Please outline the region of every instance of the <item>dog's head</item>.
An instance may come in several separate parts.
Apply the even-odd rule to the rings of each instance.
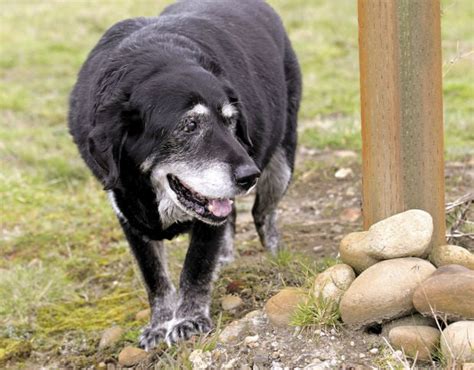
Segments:
[[[102,178],[106,189],[112,189],[120,182],[121,164],[124,159],[140,169],[141,176],[148,176],[159,200],[159,210],[164,224],[187,220],[194,217],[211,224],[222,224],[232,209],[232,198],[247,191],[255,185],[260,172],[248,153],[252,146],[248,132],[246,114],[237,94],[225,80],[198,66],[190,65],[176,68],[168,67],[144,74],[142,68],[135,66],[116,68],[105,74],[100,82],[97,99],[98,103],[94,112],[94,128],[89,137],[89,151],[103,174]]]

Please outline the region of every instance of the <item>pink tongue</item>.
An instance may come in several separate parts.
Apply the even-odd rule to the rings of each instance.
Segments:
[[[214,215],[218,217],[226,217],[232,210],[232,201],[228,199],[213,199],[209,201],[208,210]]]

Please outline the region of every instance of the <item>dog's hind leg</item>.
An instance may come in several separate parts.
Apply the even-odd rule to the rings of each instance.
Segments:
[[[276,254],[280,247],[279,233],[277,226],[277,207],[279,202],[285,193],[290,181],[292,173],[291,167],[288,162],[284,149],[280,147],[274,154],[269,163],[265,168],[257,184],[257,189],[255,201],[252,211],[255,225],[262,245],[268,249],[271,253]]]
[[[252,212],[257,230],[259,236],[262,244],[273,254],[277,253],[281,246],[277,226],[277,218],[276,209],[290,182],[294,167],[297,139],[297,118],[301,94],[301,75],[296,56],[290,45],[288,38],[285,53],[285,73],[287,89],[287,109],[285,133],[282,141],[273,155],[269,163],[265,168],[257,184],[257,193]]]
[[[143,279],[147,290],[151,311],[151,319],[150,324],[145,327],[139,340],[140,346],[148,350],[164,340],[167,332],[167,322],[172,319],[175,306],[177,300],[175,287],[173,285],[168,276],[165,252],[163,242],[150,240],[143,236],[134,229],[125,221],[121,220],[121,224],[142,274]]]
[[[212,322],[209,314],[211,297],[212,282],[215,278],[215,272],[218,266],[220,251],[224,247],[226,234],[230,225],[214,226],[208,225],[201,222],[196,222],[193,227],[191,234],[191,240],[184,264],[180,279],[179,299],[177,308],[167,334],[166,341],[169,344],[188,339],[195,334],[209,332],[212,328]]]

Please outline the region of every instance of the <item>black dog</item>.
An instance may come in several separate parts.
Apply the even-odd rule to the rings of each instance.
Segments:
[[[162,340],[171,343],[211,329],[209,310],[212,280],[220,264],[232,258],[235,217],[234,198],[256,186],[256,199],[252,211],[260,240],[271,252],[276,253],[279,244],[275,210],[289,183],[294,165],[297,117],[301,93],[301,78],[298,63],[278,15],[262,0],[187,0],[171,5],[158,17],[129,19],[118,23],[108,30],[90,54],[81,70],[70,99],[69,127],[82,157],[106,190],[143,275],[152,311],[151,323],[145,328],[140,340],[141,346],[149,349]],[[162,241],[185,232],[190,232],[190,244],[185,260],[178,294],[168,278]]]

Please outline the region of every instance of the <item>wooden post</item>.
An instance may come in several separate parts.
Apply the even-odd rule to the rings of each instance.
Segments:
[[[365,228],[382,219],[408,209],[424,209],[432,215],[434,222],[433,246],[445,243],[445,229],[443,131],[442,79],[440,19],[440,0],[358,0],[360,69],[363,158],[363,211]]]

